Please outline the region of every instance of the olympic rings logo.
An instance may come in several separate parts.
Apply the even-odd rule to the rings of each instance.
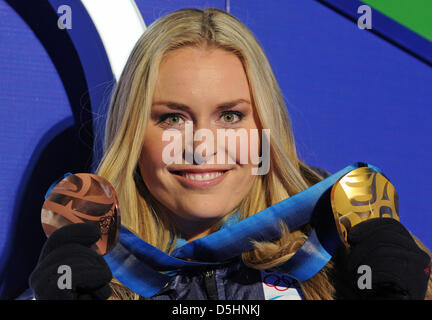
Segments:
[[[287,290],[293,287],[296,287],[293,280],[289,278],[287,278],[283,275],[271,274],[267,274],[263,279],[264,284],[269,287],[274,288],[278,291],[282,292]]]

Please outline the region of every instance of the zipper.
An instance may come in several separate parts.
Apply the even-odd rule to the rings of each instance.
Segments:
[[[218,297],[216,279],[214,270],[206,270],[204,274],[204,283],[206,288],[208,299],[209,300],[219,300]]]

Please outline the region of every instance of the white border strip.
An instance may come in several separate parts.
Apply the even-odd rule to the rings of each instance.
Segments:
[[[119,78],[126,62],[134,46],[139,38],[146,29],[145,23],[136,5],[134,0],[106,0],[102,1],[98,0],[81,0],[93,22],[101,38],[107,54],[114,75],[117,82]]]

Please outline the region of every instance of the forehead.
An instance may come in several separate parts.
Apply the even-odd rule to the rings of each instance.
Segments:
[[[250,100],[250,91],[246,74],[242,63],[238,57],[232,53],[218,48],[205,49],[205,48],[185,47],[180,49],[176,49],[163,59],[160,66],[154,94],[153,100],[165,99],[170,100],[184,99],[189,101],[176,101],[186,103],[202,103],[203,100],[216,102],[220,100],[244,98]]]

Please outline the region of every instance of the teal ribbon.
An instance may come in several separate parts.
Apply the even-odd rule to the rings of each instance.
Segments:
[[[254,248],[253,241],[271,241],[281,236],[280,221],[284,222],[290,230],[294,230],[308,223],[312,224],[314,228],[308,239],[298,251],[288,261],[272,270],[286,273],[293,278],[299,281],[304,281],[310,278],[318,272],[328,263],[337,247],[341,244],[336,229],[332,226],[330,200],[326,201],[328,207],[322,206],[320,200],[330,191],[332,187],[342,176],[355,169],[367,166],[381,173],[380,169],[364,163],[358,162],[343,169],[303,191],[263,210],[248,218],[238,221],[235,216],[226,223],[220,230],[202,238],[184,244],[175,249],[170,255],[147,243],[122,226],[118,243],[111,252],[104,256],[114,276],[124,285],[141,296],[149,298],[159,292],[170,280],[175,275],[182,270],[208,266],[217,266],[237,258],[244,252]]]

